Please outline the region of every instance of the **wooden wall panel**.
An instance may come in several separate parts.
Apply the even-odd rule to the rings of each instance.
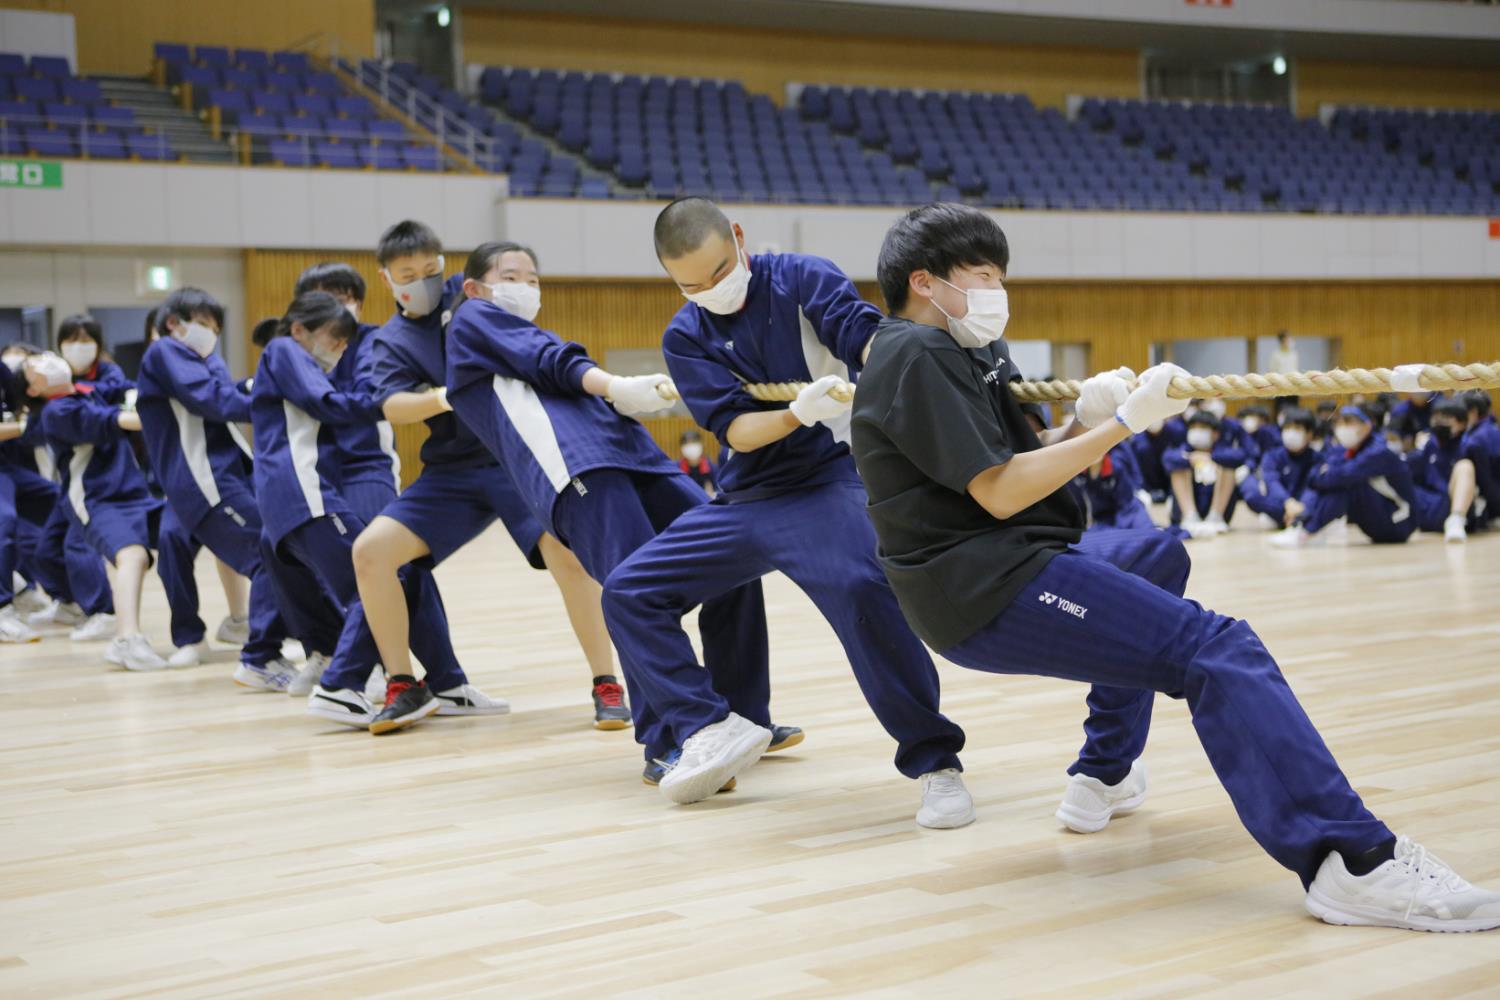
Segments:
[[[1315,115],[1323,103],[1386,105],[1404,107],[1431,107],[1500,109],[1500,68],[1403,65],[1403,64],[1299,60],[1296,67],[1297,114],[1306,116]]]
[[[5,7],[74,15],[80,72],[143,76],[150,70],[153,44],[159,41],[269,49],[285,48],[318,33],[336,36],[341,54],[366,57],[373,54],[375,18],[373,0],[114,0],[5,0]]]
[[[1031,46],[898,38],[853,33],[840,35],[653,21],[516,13],[466,6],[461,10],[464,59],[469,63],[738,79],[752,92],[766,94],[781,103],[788,82],[828,83],[1028,93],[1037,104],[1062,107],[1068,94],[1140,97],[1139,59],[1135,50],[1087,47]]]

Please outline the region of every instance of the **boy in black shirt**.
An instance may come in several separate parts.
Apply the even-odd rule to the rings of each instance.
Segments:
[[[960,205],[929,205],[907,214],[885,237],[877,272],[891,315],[877,331],[853,409],[852,448],[867,489],[883,567],[915,632],[954,663],[991,672],[1036,674],[1091,682],[1089,737],[1059,814],[1070,827],[1091,832],[1144,799],[1145,783],[1135,764],[1148,728],[1151,691],[1186,699],[1204,749],[1248,830],[1273,858],[1303,879],[1309,912],[1329,922],[1443,931],[1483,930],[1500,926],[1500,894],[1473,888],[1407,838],[1398,839],[1369,812],[1347,781],[1259,639],[1245,623],[1215,614],[1132,571],[1142,555],[1124,548],[1102,557],[1080,542],[1082,515],[1065,491],[1069,481],[1130,435],[1182,412],[1187,402],[1166,395],[1178,368],[1163,365],[1145,372],[1133,390],[1123,369],[1087,381],[1074,422],[1040,440],[1006,385],[1016,375],[1000,340],[1009,312],[1003,284],[1010,252],[998,224],[980,211]]]

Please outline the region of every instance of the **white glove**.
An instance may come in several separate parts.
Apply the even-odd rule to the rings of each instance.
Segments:
[[[1131,390],[1130,384],[1135,378],[1135,374],[1129,367],[1122,367],[1113,371],[1097,374],[1084,381],[1075,409],[1075,418],[1083,427],[1091,429],[1109,421],[1125,402]]]
[[[447,390],[446,386],[438,386],[433,391],[437,399],[443,412],[452,412],[453,409],[447,398]]]
[[[1118,410],[1116,416],[1133,433],[1140,433],[1159,420],[1163,421],[1184,412],[1190,400],[1169,398],[1167,393],[1175,377],[1189,375],[1186,370],[1174,364],[1165,363],[1153,367],[1142,373],[1135,388]]]
[[[664,398],[658,391],[658,386],[670,383],[670,378],[663,373],[638,376],[613,376],[608,385],[607,398],[622,415],[630,416],[661,411],[672,407],[674,400]]]
[[[852,401],[842,402],[829,395],[830,391],[844,384],[844,380],[839,375],[827,375],[804,387],[790,406],[790,410],[804,426],[812,426],[820,422],[835,419],[847,413],[852,407]]]

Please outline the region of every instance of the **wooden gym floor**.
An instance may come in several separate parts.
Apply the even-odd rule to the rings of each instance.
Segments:
[[[549,580],[528,570],[496,530],[440,572],[460,655],[478,685],[513,702],[508,718],[434,720],[384,739],[317,723],[293,699],[234,688],[230,650],[197,669],[139,676],[105,669],[99,645],[0,646],[5,703],[0,780],[0,997],[764,997],[1413,997],[1500,996],[1500,934],[1442,936],[1324,926],[1304,914],[1298,881],[1267,858],[1243,830],[1196,742],[1184,706],[1161,698],[1147,755],[1153,790],[1144,810],[1089,838],[1062,832],[1052,816],[1080,736],[1084,689],[1053,680],[988,676],[942,664],[946,711],[968,729],[967,776],[981,819],[962,831],[925,831],[913,824],[918,788],[891,769],[892,746],[863,703],[831,631],[785,578],[767,579],[777,719],[806,728],[805,744],[753,767],[734,791],[693,807],[674,808],[639,780],[640,756],[629,735],[591,730],[587,673]],[[1428,535],[1405,547],[1270,551],[1261,532],[1244,527],[1222,540],[1195,544],[1190,597],[1255,624],[1368,804],[1396,830],[1419,839],[1475,883],[1500,883],[1500,534],[1453,549]],[[210,629],[222,613],[222,595],[209,562],[198,569]],[[149,632],[165,642],[166,604],[153,576],[147,595]]]

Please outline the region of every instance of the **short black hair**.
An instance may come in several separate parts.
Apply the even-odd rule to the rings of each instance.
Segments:
[[[350,264],[339,261],[325,261],[310,266],[301,273],[294,288],[294,297],[309,291],[319,290],[335,294],[343,294],[363,304],[367,289],[365,280]]]
[[[679,444],[683,444],[691,442],[702,442],[702,437],[699,431],[695,429],[688,429],[682,433],[679,440]]]
[[[479,280],[488,272],[498,257],[509,252],[523,252],[529,257],[535,267],[539,267],[537,256],[531,248],[512,241],[492,241],[480,245],[467,258],[464,270],[465,279]]]
[[[912,210],[894,224],[884,237],[877,264],[877,278],[889,312],[894,313],[907,306],[910,274],[920,269],[945,278],[960,266],[994,265],[1004,272],[1008,269],[1009,255],[1008,242],[1002,229],[989,215],[973,207],[952,203],[933,203]]]
[[[84,313],[70,315],[63,319],[59,326],[57,340],[59,345],[80,334],[84,334],[94,341],[99,350],[103,350],[102,328],[98,321],[91,315]]]
[[[1282,422],[1282,427],[1293,426],[1300,426],[1311,432],[1315,431],[1317,421],[1313,414],[1305,408],[1297,407],[1291,407],[1283,411]]]
[[[733,228],[728,218],[714,202],[704,197],[684,197],[671,202],[658,214],[653,231],[655,249],[659,260],[676,259],[698,249],[712,235],[733,240]]]
[[[268,318],[257,323],[252,333],[252,341],[263,348],[273,337],[290,335],[293,323],[299,323],[309,330],[316,330],[333,323],[330,333],[338,340],[347,341],[356,330],[356,323],[348,310],[332,295],[320,289],[297,295],[280,318]]]
[[[159,306],[152,308],[147,312],[144,323],[144,328],[143,341],[148,345],[161,336],[161,334],[157,327],[157,318],[160,310]]]
[[[168,318],[174,316],[184,323],[190,322],[195,314],[205,313],[211,316],[222,331],[224,325],[225,313],[224,307],[210,294],[202,289],[190,286],[185,286],[174,290],[156,309],[156,320],[158,332],[167,335],[166,322]]]
[[[1237,419],[1243,420],[1245,418],[1251,416],[1256,416],[1266,420],[1270,420],[1270,412],[1268,408],[1260,404],[1252,404],[1241,409],[1237,414]]]
[[[1461,424],[1467,420],[1468,408],[1465,402],[1458,398],[1439,398],[1431,405],[1431,417],[1446,416],[1458,420]]]
[[[442,244],[435,231],[423,223],[412,220],[404,220],[388,228],[380,237],[376,252],[377,260],[381,267],[387,266],[391,261],[400,257],[423,253],[442,254]]]
[[[1186,419],[1186,427],[1205,426],[1216,432],[1220,431],[1222,425],[1219,417],[1207,409],[1199,409]]]
[[[1461,396],[1467,412],[1478,412],[1478,416],[1482,419],[1490,414],[1492,407],[1492,400],[1487,391],[1476,389],[1464,391]]]

